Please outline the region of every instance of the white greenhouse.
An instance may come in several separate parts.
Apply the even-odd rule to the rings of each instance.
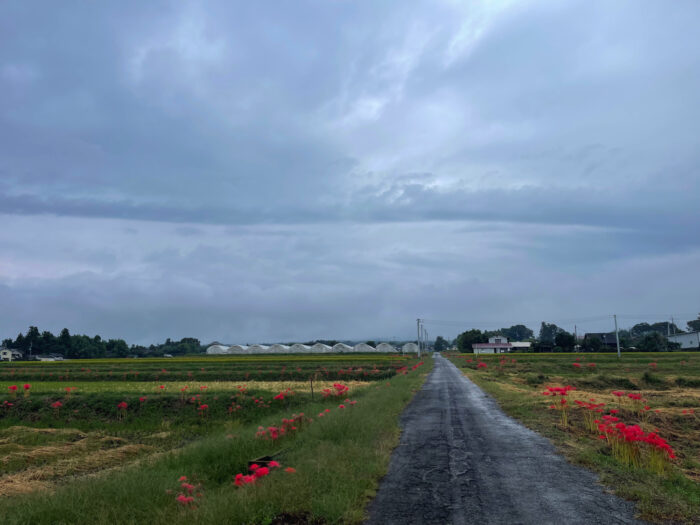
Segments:
[[[327,345],[320,343],[315,343],[311,348],[311,352],[314,353],[330,353],[333,351],[331,347]]]
[[[338,343],[332,347],[332,351],[335,353],[346,353],[353,352],[353,347],[342,343]]]
[[[228,354],[229,352],[229,347],[219,344],[213,344],[206,349],[206,354],[209,355],[221,355]]]
[[[418,345],[415,343],[410,342],[405,344],[404,344],[402,348],[403,353],[418,353]]]
[[[354,346],[353,352],[358,353],[372,353],[377,352],[375,348],[365,343],[361,343]]]
[[[394,353],[398,350],[392,345],[388,343],[381,343],[379,344],[378,344],[375,351],[377,352],[388,353]]]
[[[255,344],[248,347],[248,353],[253,354],[269,353],[269,347],[264,345],[256,344]]]
[[[242,345],[233,345],[228,349],[228,353],[233,354],[245,354],[249,353],[248,348],[248,346]]]
[[[274,344],[269,347],[268,351],[269,353],[282,354],[290,353],[290,347],[286,345],[280,344]]]

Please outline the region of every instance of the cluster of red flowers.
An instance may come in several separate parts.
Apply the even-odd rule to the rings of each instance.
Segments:
[[[282,466],[276,461],[273,460],[266,462],[267,467],[256,464],[250,465],[249,469],[252,474],[245,474],[239,473],[235,475],[233,484],[239,487],[247,485],[254,485],[259,480],[271,474],[271,469],[278,469]],[[283,470],[288,473],[296,473],[295,469],[291,467],[288,467]]]
[[[563,387],[548,387],[542,395],[549,396],[563,396],[559,404],[553,404],[548,408],[562,411],[561,412],[561,423],[563,427],[568,427],[568,414],[569,406],[565,397],[570,391],[575,390],[575,387],[568,385]]]
[[[477,369],[484,369],[488,368],[488,365],[484,362],[479,362],[477,365]]]
[[[675,454],[672,448],[665,439],[661,438],[656,432],[646,432],[638,425],[627,425],[620,421],[618,417],[611,415],[606,415],[596,422],[601,433],[600,438],[608,441],[612,448],[613,455],[625,463],[639,466],[646,460],[651,468],[658,471],[663,471],[666,461],[675,459]],[[641,445],[648,447],[646,457],[642,455]]]
[[[286,397],[295,395],[294,394],[294,393],[291,389],[287,388],[287,389],[279,393],[272,398],[275,400],[284,400],[285,398]]]
[[[341,397],[349,391],[349,387],[343,384],[339,383],[333,383],[333,389],[328,389],[330,388],[323,389],[322,394],[324,398],[331,397],[329,396],[337,397]]]
[[[282,424],[278,427],[274,426],[264,427],[259,425],[256,435],[257,438],[274,441],[284,436],[295,432],[299,430],[304,426],[310,424],[313,420],[305,416],[303,412],[299,414],[293,414],[291,418],[282,418]]]
[[[411,367],[411,370],[414,371],[419,368],[419,367],[424,365],[424,362],[422,361]]]
[[[177,480],[180,482],[182,491],[177,494],[176,501],[186,507],[194,508],[195,496],[198,498],[202,498],[202,493],[200,492],[194,493],[195,489],[201,489],[201,486],[196,486],[188,482],[188,478],[186,476],[182,476]],[[165,491],[170,493],[173,491]]]

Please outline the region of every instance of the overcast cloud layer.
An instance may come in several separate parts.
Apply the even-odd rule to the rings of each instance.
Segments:
[[[208,341],[240,342],[413,337],[416,317],[461,323],[427,325],[432,335],[454,335],[461,329],[560,320],[567,329],[609,329],[612,322],[582,320],[618,312],[626,325],[660,315],[693,318],[700,309],[700,47],[697,43],[698,3],[577,1],[363,2],[34,2],[23,0],[0,3],[0,337],[11,337],[31,324],[57,332],[60,328],[147,343],[192,335]]]

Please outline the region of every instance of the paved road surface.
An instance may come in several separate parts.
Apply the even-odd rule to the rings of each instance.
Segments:
[[[548,441],[505,415],[496,403],[446,359],[436,355],[435,367],[423,387],[401,416],[403,431],[399,446],[392,456],[388,474],[382,481],[376,498],[369,507],[369,525],[412,524],[582,524],[636,524],[633,504],[606,493],[591,472],[569,464],[556,453]]]

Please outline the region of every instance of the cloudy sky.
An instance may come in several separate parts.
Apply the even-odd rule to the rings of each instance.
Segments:
[[[123,338],[132,344],[189,336],[232,343],[323,338],[408,338],[414,334],[416,316],[450,323],[428,323],[430,335],[454,336],[461,328],[559,321],[567,329],[608,329],[612,321],[592,319],[618,312],[626,324],[672,314],[684,321],[700,312],[700,48],[697,35],[700,3],[655,1],[378,1],[322,0],[303,2],[40,2],[13,0],[0,3],[0,337],[12,337],[29,326]]]

